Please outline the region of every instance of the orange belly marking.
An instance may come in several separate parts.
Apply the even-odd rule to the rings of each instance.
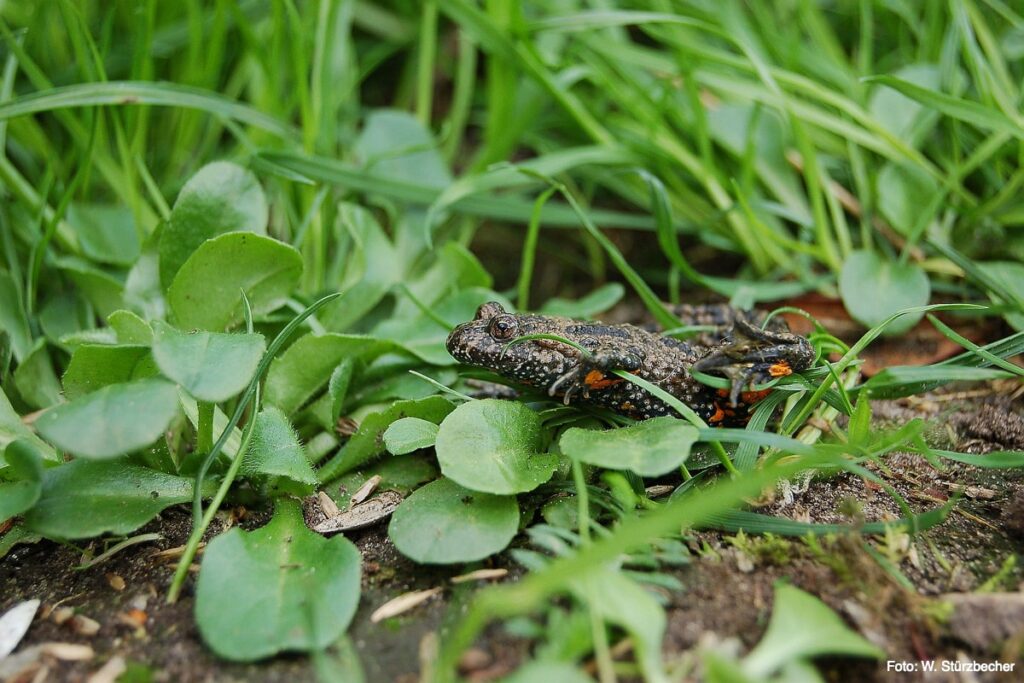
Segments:
[[[617,384],[623,381],[621,378],[608,378],[605,374],[598,370],[590,370],[584,378],[584,382],[588,388],[600,390]]]

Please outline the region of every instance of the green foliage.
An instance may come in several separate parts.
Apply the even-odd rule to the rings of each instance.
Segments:
[[[157,373],[149,347],[144,345],[128,344],[119,345],[83,343],[73,350],[62,379],[64,395],[68,400],[74,400],[110,385],[151,377]]]
[[[24,523],[27,529],[46,537],[62,539],[90,538],[104,533],[127,534],[149,521],[167,507],[190,500],[193,494],[193,480],[160,472],[150,468],[128,464],[122,461],[96,462],[80,459],[44,471],[42,482],[42,490],[37,503],[25,514]]]
[[[244,476],[270,478],[278,483],[278,487],[297,494],[309,494],[319,482],[303,448],[286,416],[276,408],[267,407],[257,415],[249,450],[244,459],[241,471]]]
[[[659,476],[675,470],[684,463],[690,453],[690,448],[697,439],[697,429],[682,420],[671,417],[660,417],[641,422],[633,426],[605,431],[598,431],[576,428],[569,429],[560,438],[559,447],[565,455],[581,462],[613,470],[629,470],[641,476]]]
[[[50,409],[37,419],[36,427],[41,435],[57,447],[81,457],[92,458],[110,458],[122,455],[149,445],[160,436],[177,413],[178,397],[174,385],[162,379],[145,379],[134,382],[110,385]]]
[[[305,335],[297,340],[271,364],[267,379],[267,401],[288,413],[294,412],[327,384],[335,368],[345,360],[369,362],[384,353],[397,349],[396,345],[366,336],[329,333],[321,335]]]
[[[772,518],[734,508],[801,466],[880,479],[863,465],[898,449],[986,468],[1020,467],[1021,452],[973,456],[929,449],[919,422],[888,434],[871,425],[869,398],[910,395],[949,382],[1018,377],[1021,371],[1004,359],[1024,350],[1018,334],[981,347],[936,318],[933,325],[966,354],[925,368],[890,367],[863,382],[856,375],[860,353],[881,334],[902,334],[921,320],[934,291],[945,301],[992,301],[990,312],[964,306],[950,313],[1000,316],[1024,330],[1024,223],[1019,12],[1008,3],[590,3],[445,1],[422,3],[171,3],[141,13],[90,0],[77,3],[6,3],[0,10],[4,67],[0,82],[0,440],[0,519],[16,519],[0,548],[35,534],[61,540],[130,533],[170,505],[193,501],[196,525],[173,597],[215,512],[227,500],[279,505],[270,526],[214,538],[203,561],[196,615],[204,638],[220,656],[246,661],[289,649],[315,653],[319,671],[331,669],[324,647],[339,641],[359,602],[358,554],[347,541],[310,536],[287,495],[310,493],[323,481],[342,506],[374,474],[382,487],[409,494],[390,525],[400,551],[427,563],[467,562],[502,551],[523,526],[553,556],[513,551],[530,569],[519,583],[483,592],[452,625],[436,666],[443,681],[485,620],[537,612],[570,595],[569,615],[538,634],[542,656],[510,681],[582,678],[577,664],[592,653],[604,680],[611,677],[606,628],[627,632],[643,676],[660,681],[663,612],[624,560],[660,556],[653,549],[693,523],[760,534],[838,533],[846,527]],[[695,300],[705,288],[742,306],[815,292],[839,299],[867,332],[848,352],[817,328],[812,341],[842,359],[781,384],[744,430],[712,430],[671,417],[598,432],[593,417],[546,401],[448,400],[472,391],[444,347],[445,336],[485,301],[590,319],[618,303],[625,293],[624,280],[663,326],[675,325],[662,300]],[[876,654],[811,597],[781,586],[770,631],[748,659],[704,658],[709,680],[803,679],[815,654]],[[709,446],[736,478],[705,487],[709,473],[684,482],[666,505],[646,499],[643,478],[684,476]],[[941,522],[945,506],[892,523],[908,532]],[[746,550],[781,560],[787,542],[772,538],[742,543]],[[542,506],[553,527],[531,526],[530,511]],[[328,291],[341,294],[321,308],[307,307]],[[868,523],[862,533],[885,532],[891,525]],[[733,467],[722,444],[738,443]]]
[[[0,523],[1,523],[32,508],[39,500],[42,490],[43,469],[42,458],[31,443],[23,440],[16,440],[8,444],[4,451],[4,458],[8,466],[6,475],[13,478],[13,481],[0,481]]]
[[[255,314],[266,314],[282,306],[297,284],[303,268],[301,257],[295,249],[271,238],[244,232],[237,232],[223,235],[203,242],[189,257],[177,272],[167,292],[168,305],[178,326],[182,328],[223,331],[243,321],[243,292]]]
[[[434,445],[439,430],[438,425],[423,419],[411,417],[406,417],[393,422],[384,433],[383,438],[385,446],[389,452],[395,455],[403,455],[421,449],[428,448]]]
[[[435,564],[463,563],[485,558],[503,550],[517,533],[519,525],[519,508],[514,496],[497,496],[466,489],[445,478],[441,478],[419,489],[403,502],[393,514],[388,533],[398,550],[417,562]]]
[[[869,250],[851,253],[843,265],[839,281],[839,287],[845,305],[851,316],[868,327],[874,327],[890,316],[907,308],[925,306],[930,299],[930,285],[926,273],[916,264],[889,262]],[[894,335],[905,332],[916,324],[923,316],[922,312],[906,316],[886,329],[886,334]]]
[[[558,463],[558,455],[542,451],[543,437],[540,419],[534,411],[519,403],[487,399],[461,404],[441,423],[436,439],[435,448],[442,473],[451,480],[474,491],[503,495],[519,493],[532,490],[549,479]]]
[[[362,466],[385,452],[383,435],[389,426],[397,420],[408,417],[420,418],[437,424],[455,409],[450,401],[440,396],[431,396],[420,399],[396,401],[386,408],[369,414],[362,421],[358,429],[332,459],[323,465],[318,474],[321,481],[327,482],[345,473]]]
[[[215,162],[206,165],[191,177],[182,189],[160,234],[159,249],[159,263],[161,282],[165,288],[170,287],[177,273],[193,253],[206,241],[227,232],[244,231],[265,235],[268,211],[264,195],[255,176],[249,171],[229,162]]]
[[[237,395],[249,384],[266,349],[265,339],[260,334],[231,334],[204,332],[185,333],[158,321],[153,326],[153,358],[163,374],[180,385],[198,400],[219,403]]]
[[[306,529],[298,503],[282,499],[271,522],[256,531],[245,532],[235,528],[215,538],[206,550],[196,589],[196,620],[204,640],[219,656],[236,661],[253,661],[284,651],[310,651],[323,649],[343,634],[358,607],[360,587],[360,555],[355,546],[342,536],[326,539]]]
[[[771,675],[791,661],[825,655],[844,655],[879,659],[884,657],[884,652],[847,627],[838,616],[818,599],[811,595],[787,584],[777,584],[775,591],[775,601],[770,622],[763,638],[743,661],[742,668],[749,675],[755,678],[762,678]]]

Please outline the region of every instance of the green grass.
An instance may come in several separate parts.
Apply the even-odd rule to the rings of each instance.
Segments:
[[[0,548],[38,536],[65,539],[130,533],[171,504],[193,500],[196,525],[170,597],[180,590],[202,534],[221,504],[243,494],[265,505],[340,480],[352,491],[373,473],[406,494],[444,473],[459,484],[475,506],[500,510],[476,529],[487,548],[507,545],[511,496],[575,492],[574,505],[526,528],[535,550],[513,551],[530,571],[520,583],[483,590],[453,622],[436,661],[438,681],[452,677],[459,654],[491,619],[538,618],[540,652],[581,637],[603,683],[617,678],[608,637],[627,633],[634,643],[635,667],[648,680],[666,680],[659,648],[662,611],[637,585],[673,583],[657,550],[689,525],[796,536],[843,531],[827,525],[801,525],[737,509],[743,501],[799,471],[851,472],[885,487],[904,513],[896,527],[914,533],[943,521],[947,506],[917,514],[887,482],[867,468],[897,449],[981,466],[1020,467],[1019,452],[979,458],[930,448],[917,420],[891,433],[870,425],[869,399],[914,394],[949,383],[1021,376],[1007,358],[1024,351],[1024,268],[1021,79],[1024,74],[1024,15],[1003,0],[717,3],[674,1],[576,3],[449,0],[374,2],[188,0],[180,3],[51,0],[0,7],[0,216],[1,438],[11,443],[0,457],[0,518],[18,518]],[[697,441],[671,504],[649,501],[636,472],[595,468],[557,446],[568,427],[627,422],[562,406],[475,402],[443,346],[445,334],[485,300],[594,317],[618,301],[623,290],[607,281],[622,281],[665,329],[679,324],[662,302],[688,300],[711,291],[739,306],[785,302],[811,291],[839,299],[867,332],[850,347],[817,324],[811,339],[824,358],[803,376],[781,383],[744,430],[712,430],[683,405],[680,427]],[[964,355],[924,368],[893,367],[867,380],[859,374],[861,355],[880,336],[900,333],[923,321],[965,349]],[[231,334],[222,343],[269,349],[243,378],[218,378],[229,360],[208,349],[207,368],[168,361],[158,319],[181,329]],[[305,620],[259,647],[312,652],[323,671],[325,648],[348,624],[280,613],[280,621]],[[984,346],[970,341],[949,322],[998,315],[1018,332]],[[392,457],[400,417],[438,456]],[[145,390],[170,407],[133,423],[119,407]],[[463,500],[417,502],[441,531],[460,516]],[[228,658],[252,651],[202,620],[206,640]],[[714,663],[753,675],[772,674],[763,649],[756,659]],[[474,540],[451,535],[444,553],[460,563],[474,559]],[[607,593],[641,596],[620,616],[602,610]],[[154,501],[121,491],[133,479],[161,493]],[[353,571],[340,538],[332,547],[338,573]],[[883,570],[906,583],[898,567],[868,545]],[[821,644],[812,642],[792,660],[770,666],[799,666]],[[351,438],[334,430],[344,415],[360,422]],[[30,430],[19,417],[57,405]],[[465,453],[494,458],[493,468],[473,468]],[[550,604],[559,595],[573,596],[568,616]],[[117,441],[100,425],[135,430]],[[529,462],[546,452],[544,477]],[[216,399],[192,395],[211,384]],[[847,654],[869,652],[847,641]]]

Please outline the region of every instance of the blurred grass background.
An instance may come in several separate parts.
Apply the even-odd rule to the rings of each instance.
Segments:
[[[992,299],[1017,327],[1024,301],[1021,92],[1024,52],[1023,8],[1001,0],[712,2],[659,0],[624,2],[426,0],[421,2],[187,0],[179,3],[48,0],[0,6],[4,54],[0,179],[8,199],[2,209],[8,270],[39,255],[40,236],[53,221],[54,239],[42,250],[99,262],[65,219],[69,204],[86,203],[129,213],[140,245],[155,229],[184,180],[210,159],[229,158],[251,166],[268,182],[273,235],[300,247],[306,260],[304,288],[309,295],[337,285],[336,200],[354,196],[385,211],[395,203],[423,207],[434,235],[476,246],[503,286],[512,287],[526,226],[543,181],[500,166],[515,161],[564,183],[603,228],[620,228],[614,239],[660,294],[674,300],[693,297],[685,290],[710,288],[744,306],[815,290],[842,300],[853,317],[870,326],[898,308],[924,304],[936,295],[957,300]],[[583,230],[550,232],[552,226],[576,228],[579,220],[554,196],[542,213],[537,294],[579,291],[612,275],[597,242]],[[379,134],[392,148],[406,141],[406,154],[436,146],[447,164],[410,173],[354,143],[372,111],[384,108],[411,111],[431,136],[378,118]],[[658,200],[664,200],[678,234],[654,236]],[[118,263],[105,262],[101,269],[118,278]]]

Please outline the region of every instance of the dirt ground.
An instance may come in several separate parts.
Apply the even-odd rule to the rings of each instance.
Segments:
[[[770,615],[773,583],[782,578],[820,597],[860,633],[883,648],[891,660],[961,659],[1015,661],[1020,671],[1024,629],[1024,593],[1018,592],[1023,570],[1006,560],[1024,551],[1024,472],[980,469],[956,464],[939,473],[917,456],[895,454],[877,471],[919,511],[933,508],[957,494],[963,497],[946,522],[915,539],[895,536],[875,545],[914,584],[907,588],[867,553],[862,539],[853,534],[822,540],[815,549],[802,540],[735,539],[709,530],[691,535],[692,564],[668,569],[682,584],[684,590],[664,593],[669,621],[663,650],[669,663],[692,664],[695,648],[712,646],[744,652],[759,641]],[[187,508],[171,508],[143,531],[160,533],[162,540],[128,548],[100,565],[80,571],[81,551],[49,542],[18,546],[0,564],[0,612],[27,598],[44,602],[20,649],[51,641],[90,645],[94,655],[85,661],[65,662],[43,657],[18,680],[84,681],[113,657],[122,657],[138,681],[314,681],[308,658],[285,656],[246,666],[216,660],[202,644],[193,619],[192,584],[175,606],[163,602],[175,563],[157,553],[185,543],[190,520]],[[466,568],[421,568],[396,553],[383,524],[350,536],[364,554],[363,598],[349,634],[369,682],[417,681],[423,647],[469,596],[474,587],[452,589],[448,579]],[[875,421],[899,424],[913,417],[926,417],[932,444],[977,453],[1000,449],[1024,450],[1023,403],[1010,394],[1016,387],[998,384],[875,404]],[[879,487],[849,474],[811,482],[792,482],[762,511],[815,522],[891,519],[901,514],[893,499]],[[466,678],[480,682],[499,679],[529,655],[530,642],[493,625],[463,661]],[[915,680],[912,675],[887,671],[885,663],[836,659],[818,663],[827,680]],[[405,615],[372,625],[368,616],[384,602],[404,592],[446,585],[446,591]],[[1011,680],[1015,674],[950,674],[948,679],[936,673],[926,680]],[[63,606],[99,624],[94,634],[75,618],[58,625]],[[254,528],[266,520],[266,513],[251,513],[239,523]],[[506,555],[490,564],[519,571]],[[951,609],[947,595],[961,593]],[[40,666],[49,675],[38,679]]]

